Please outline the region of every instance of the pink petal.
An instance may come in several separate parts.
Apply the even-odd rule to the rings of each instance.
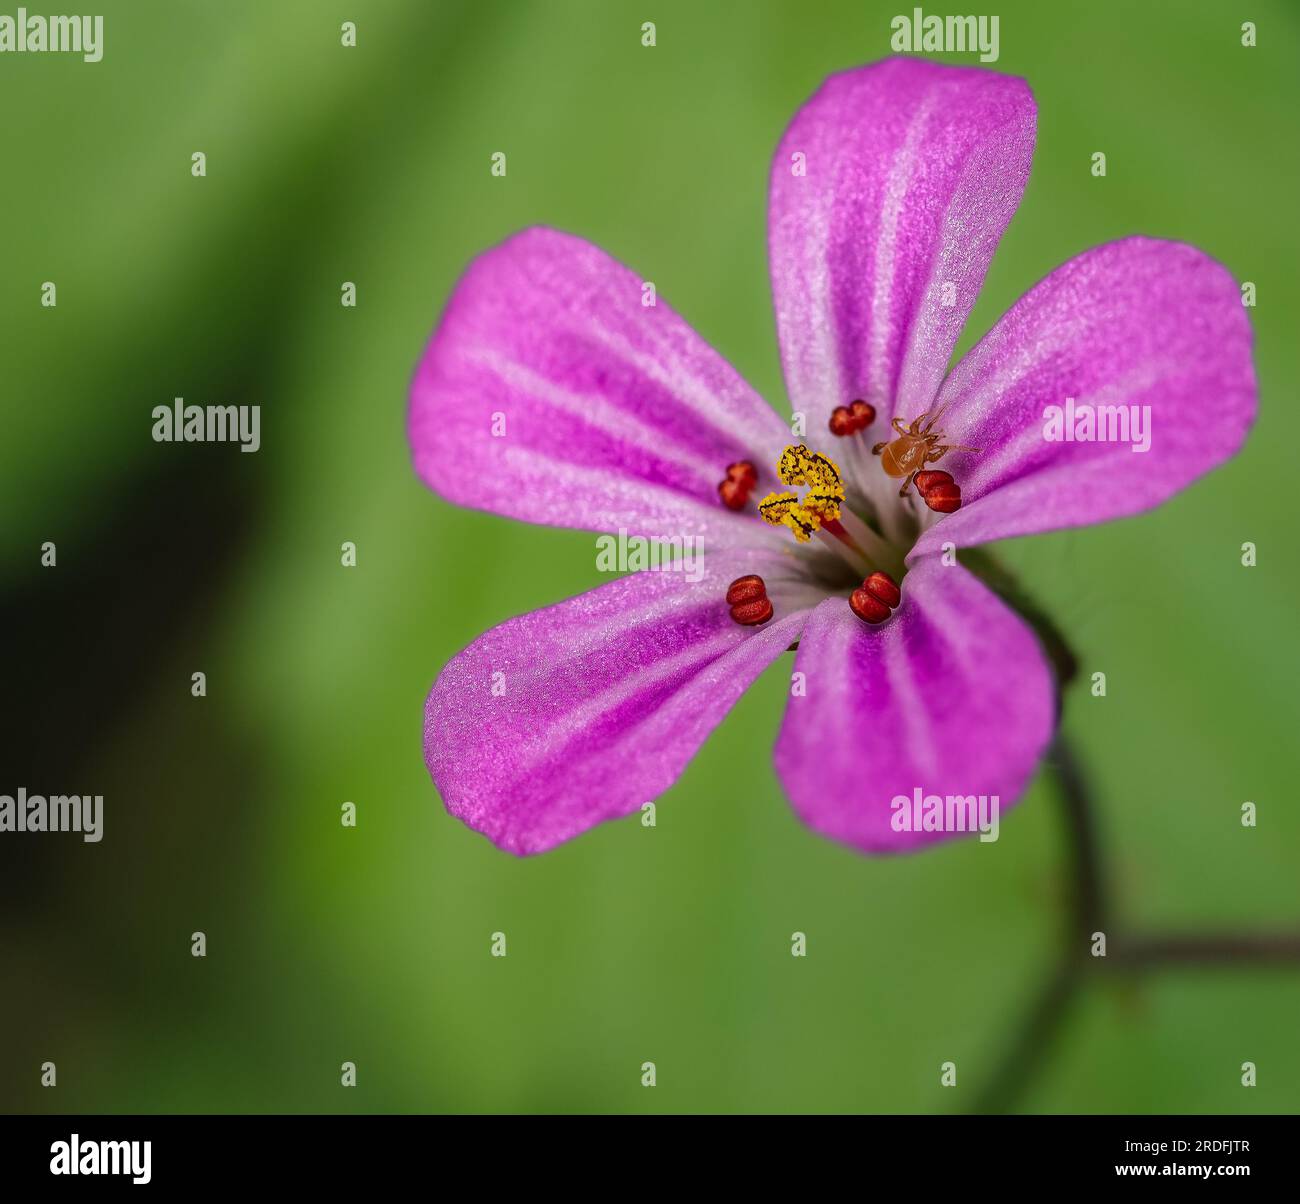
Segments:
[[[914,416],[929,407],[999,240],[1019,202],[1030,170],[1037,114],[1026,82],[982,69],[945,67],[920,60],[893,59],[830,77],[796,115],[778,148],[771,174],[769,216],[771,273],[784,369],[792,406],[809,415],[809,431],[824,430],[829,409],[861,397],[878,407],[874,430],[886,430],[893,412]],[[802,154],[807,175],[794,175],[792,156]]]
[[[659,297],[654,306],[643,305],[643,279],[582,239],[537,227],[523,232],[477,258],[460,281],[418,367],[411,391],[408,431],[417,471],[430,487],[453,502],[544,524],[650,535],[706,535],[713,543],[775,539],[752,510],[743,518],[722,506],[716,489],[730,463],[749,458],[760,472],[760,495],[775,484],[773,466],[790,433],[771,408]]]
[[[776,553],[720,553],[704,559],[704,579],[692,584],[682,572],[646,571],[623,578],[569,601],[510,620],[482,636],[446,666],[428,696],[425,719],[425,761],[449,811],[508,851],[522,855],[547,850],[603,821],[629,815],[670,787],[702,743],[752,681],[799,636],[807,611],[784,608],[762,627],[741,627],[732,621],[724,596],[731,580],[756,571],[773,587],[790,572],[788,560]]]
[[[913,551],[919,556],[948,540],[967,545],[1131,515],[1158,504],[1234,454],[1241,445],[1256,412],[1256,385],[1251,356],[1252,337],[1238,287],[1227,270],[1192,246],[1143,238],[1132,238],[1092,249],[1061,266],[1016,303],[981,342],[964,357],[942,389],[940,405],[952,405],[939,423],[949,438],[983,448],[982,454],[950,453],[941,466],[954,474],[963,491],[963,508],[931,528]],[[1067,397],[1090,406],[1149,407],[1149,451],[1135,451],[1132,442],[1049,442],[1044,436],[1045,407],[1065,407]]]
[[[1053,683],[1034,636],[1021,620],[964,568],[931,558],[920,562],[905,576],[901,607],[879,627],[867,627],[840,597],[824,601],[807,619],[794,670],[805,675],[805,695],[790,698],[776,748],[776,769],[799,816],[818,832],[866,852],[903,851],[953,834],[893,830],[891,801],[920,789],[923,796],[996,796],[1003,812],[1019,798],[1050,736],[1054,719]]]

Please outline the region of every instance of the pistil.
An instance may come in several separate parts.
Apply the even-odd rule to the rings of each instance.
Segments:
[[[883,568],[901,578],[905,570],[903,556],[896,547],[874,531],[871,526],[845,505],[841,510],[838,522],[850,542],[867,562],[868,569]]]
[[[841,520],[823,520],[822,527],[815,532],[817,539],[846,561],[855,572],[864,574],[870,571],[872,566],[864,550],[853,541],[841,521],[849,512],[845,507],[840,510]]]

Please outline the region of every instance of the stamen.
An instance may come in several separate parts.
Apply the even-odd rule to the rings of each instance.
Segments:
[[[806,445],[787,446],[778,462],[777,471],[780,478],[786,485],[805,485],[828,492],[838,491],[842,497],[841,477],[837,466],[823,454],[812,452]]]
[[[842,510],[839,521],[850,541],[866,559],[868,566],[873,568],[878,564],[901,576],[904,571],[904,559],[899,549],[881,536],[856,514],[846,507]]]
[[[901,598],[901,592],[899,586],[889,574],[878,571],[869,576],[864,582],[862,588],[878,600],[884,603],[892,610],[899,605]]]
[[[741,577],[732,582],[727,591],[726,600],[730,608],[730,616],[738,625],[755,626],[763,624],[773,617],[774,608],[766,593],[766,586],[761,576],[750,574]]]
[[[817,530],[820,520],[812,512],[807,510],[801,505],[797,494],[787,492],[779,494],[770,492],[759,504],[760,516],[771,525],[785,525],[791,530],[799,542],[808,542],[812,535]]]
[[[728,465],[726,479],[719,483],[718,488],[720,499],[730,509],[738,511],[747,505],[750,494],[757,484],[758,478],[756,469],[751,462],[744,460]]]
[[[851,403],[850,412],[853,420],[857,425],[857,430],[862,430],[874,422],[876,415],[875,407],[863,400],[856,400]]]
[[[914,481],[917,491],[930,509],[942,513],[951,513],[959,509],[962,503],[960,488],[950,473],[942,470],[929,470],[918,472],[915,476]]]
[[[770,525],[786,525],[800,542],[807,542],[825,521],[838,519],[845,494],[839,470],[832,461],[801,444],[785,448],[777,466],[778,477],[787,485],[808,487],[808,493],[801,499],[793,492],[769,493],[759,505],[760,514]]]
[[[816,532],[818,540],[835,552],[857,573],[864,573],[870,570],[871,562],[850,540],[847,533],[838,521],[833,520],[826,523],[822,529]]]
[[[730,584],[726,596],[727,605],[733,605],[752,601],[766,597],[766,586],[762,577],[755,574],[749,574],[736,579]]]
[[[891,612],[888,606],[876,599],[863,588],[859,588],[853,591],[849,601],[850,607],[855,615],[869,624],[879,624],[889,617]]]
[[[875,408],[864,400],[854,400],[850,406],[838,406],[832,411],[829,422],[829,428],[832,434],[838,437],[845,437],[858,433],[874,422],[876,415]]]
[[[878,624],[884,621],[901,602],[901,591],[892,577],[885,573],[877,571],[866,578],[861,586],[852,593],[849,600],[850,607],[855,615],[869,624]]]

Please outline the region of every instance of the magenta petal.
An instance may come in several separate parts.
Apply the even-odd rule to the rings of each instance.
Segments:
[[[941,466],[953,473],[963,490],[964,507],[929,529],[912,554],[922,555],[946,541],[970,544],[1113,519],[1155,506],[1237,451],[1256,412],[1256,385],[1251,356],[1252,337],[1238,287],[1227,270],[1192,246],[1132,237],[1090,250],[1061,266],[1016,303],[981,342],[962,359],[941,391],[940,404],[950,406],[940,423],[949,439],[983,448],[982,454],[950,454]],[[1149,451],[1135,451],[1133,442],[1050,442],[1045,436],[1046,407],[1064,407],[1071,397],[1078,406],[1149,407]]]
[[[923,796],[997,796],[1003,811],[1018,799],[1050,737],[1054,718],[1053,682],[1035,638],[1022,621],[965,569],[931,558],[920,562],[905,576],[901,607],[880,627],[867,627],[840,597],[825,601],[807,618],[794,670],[805,675],[805,695],[790,698],[775,751],[776,769],[799,816],[816,831],[866,852],[904,851],[952,834],[893,830],[891,801],[920,789]]]
[[[704,579],[692,584],[681,572],[640,572],[551,607],[515,618],[484,634],[445,667],[426,700],[425,761],[449,811],[508,851],[523,855],[546,850],[604,821],[630,814],[671,786],[712,729],[763,669],[799,637],[807,611],[781,611],[763,627],[741,627],[732,621],[724,596],[731,580],[756,571],[772,585],[787,571],[785,558],[754,552],[706,556]]]
[[[775,413],[659,296],[648,306],[642,278],[582,240],[547,228],[524,231],[476,259],[459,283],[420,363],[411,390],[408,431],[417,471],[430,487],[453,502],[539,523],[653,536],[704,535],[717,545],[774,537],[752,511],[743,518],[721,506],[716,489],[731,462],[749,458],[760,472],[760,489],[774,487],[773,465],[789,433]]]
[[[794,408],[809,414],[809,431],[822,427],[828,410],[858,397],[869,401],[879,410],[876,429],[885,430],[894,411],[911,416],[926,409],[934,396],[1002,233],[1019,203],[1030,169],[1035,133],[1035,106],[1025,81],[981,69],[945,67],[920,60],[893,59],[831,77],[797,113],[778,148],[771,174],[769,212],[771,274],[786,382]]]

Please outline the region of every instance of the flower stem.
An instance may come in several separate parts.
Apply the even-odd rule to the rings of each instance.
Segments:
[[[1274,933],[1132,934],[1113,914],[1090,781],[1068,739],[1059,729],[1046,762],[1055,779],[1064,816],[1070,887],[1069,908],[1062,925],[1062,942],[1058,957],[972,1110],[978,1113],[1004,1113],[1016,1106],[1049,1059],[1080,990],[1094,973],[1144,974],[1179,966],[1231,967],[1273,965],[1300,968],[1300,930]],[[1077,660],[1067,641],[1045,612],[1030,600],[1006,568],[981,548],[961,553],[960,560],[1016,610],[1037,633],[1058,678],[1058,719],[1064,690],[1077,671]],[[1092,933],[1106,933],[1107,956],[1092,956]]]

